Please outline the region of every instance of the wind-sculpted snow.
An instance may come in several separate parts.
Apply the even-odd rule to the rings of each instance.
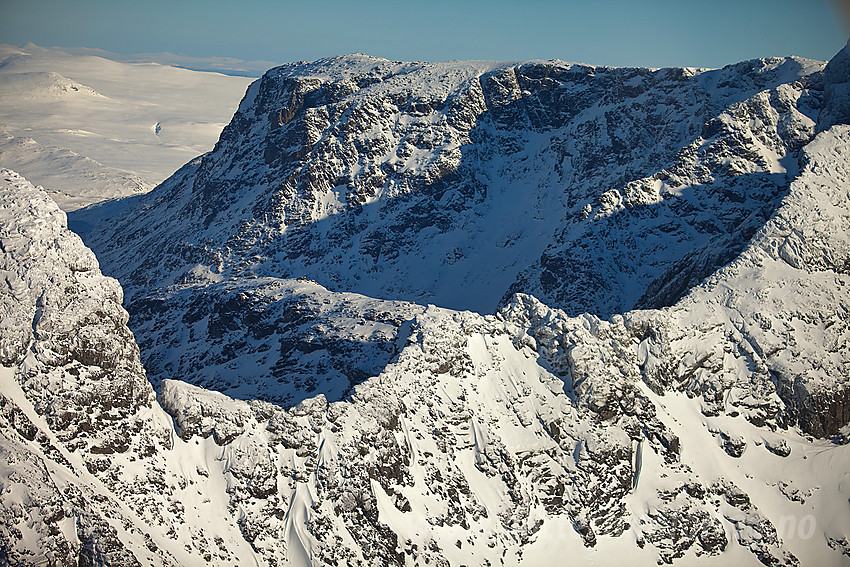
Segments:
[[[825,131],[806,150],[805,166],[778,213],[735,263],[670,310],[638,311],[604,321],[590,314],[573,318],[526,295],[515,295],[495,317],[329,292],[311,281],[263,279],[216,282],[213,272],[196,272],[194,284],[163,300],[135,304],[152,328],[150,351],[163,353],[166,336],[183,347],[158,376],[161,411],[140,368],[115,281],[101,276],[94,258],[64,226],[64,215],[46,196],[9,171],[4,171],[2,240],[7,289],[2,296],[4,315],[0,458],[0,549],[10,563],[186,565],[227,564],[292,565],[550,564],[568,556],[579,562],[611,558],[611,562],[733,561],[741,565],[842,564],[850,522],[842,496],[850,445],[809,440],[792,427],[764,363],[739,335],[716,336],[734,304],[715,306],[735,280],[753,275],[742,268],[769,256],[775,228],[813,210],[806,198],[835,207],[813,224],[843,222],[843,157],[850,143],[848,127]],[[329,377],[327,382],[277,386],[291,395],[284,407],[255,399],[240,400],[174,379],[183,372],[200,382],[203,367],[214,368],[201,345],[209,340],[211,357],[222,357],[229,347],[240,356],[260,357],[240,367],[254,377],[262,375],[261,355],[280,343],[269,360],[297,351],[305,370],[280,377]],[[352,364],[382,367],[333,390],[337,375],[322,371],[303,344],[286,351],[287,323],[308,331],[330,352],[337,341],[376,343],[351,350]],[[95,425],[91,429],[55,419],[51,411],[76,399]],[[78,337],[100,337],[92,349],[66,349],[58,323]],[[783,286],[789,275],[770,271],[751,280],[765,293]],[[135,385],[136,401],[124,407],[114,402],[125,378]],[[261,379],[232,393],[264,395]],[[847,233],[841,233],[821,245],[838,250]],[[782,261],[800,278],[812,274]],[[93,359],[93,352],[122,354]],[[698,348],[716,345],[706,357]]]

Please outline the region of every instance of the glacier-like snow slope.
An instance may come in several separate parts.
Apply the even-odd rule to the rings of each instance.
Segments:
[[[155,63],[168,66],[205,72],[221,73],[226,75],[256,78],[260,76],[268,69],[279,64],[271,61],[257,60],[246,60],[228,57],[195,57],[167,52],[147,52],[131,54],[117,53],[97,48],[75,47],[61,47],[64,52],[74,55],[95,56],[119,62],[132,64],[139,63],[146,64]]]
[[[169,176],[185,162],[210,149],[233,112],[250,79],[191,71],[163,65],[122,63],[95,56],[73,55],[57,49],[43,48],[30,44],[22,48],[0,45],[0,165],[20,172],[33,182],[44,186],[65,211],[72,210],[101,200],[146,192]]]

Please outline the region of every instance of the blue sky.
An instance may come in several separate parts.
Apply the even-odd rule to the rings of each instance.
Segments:
[[[133,0],[0,0],[0,42],[21,45],[31,42],[44,46],[99,48],[120,53],[171,52],[194,57],[230,57],[281,62],[315,59],[335,54],[357,52],[401,60],[489,59],[493,60],[560,59],[594,64],[656,66],[680,65],[714,67],[756,57],[794,55],[827,60],[843,46],[850,32],[834,0],[608,0],[584,1],[430,0],[419,2],[378,0],[344,1],[328,0],[301,1]]]

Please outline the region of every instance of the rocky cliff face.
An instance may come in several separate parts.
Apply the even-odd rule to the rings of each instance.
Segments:
[[[66,225],[66,216],[41,188],[35,188],[13,171],[0,170],[0,318],[0,542],[0,563],[11,565],[188,565],[202,556],[233,557],[247,546],[236,525],[214,524],[202,519],[210,510],[199,512],[181,492],[209,479],[209,473],[190,468],[191,452],[174,440],[171,419],[160,408],[139,359],[139,350],[127,325],[128,313],[121,307],[122,291],[117,281],[102,275],[94,255]],[[214,540],[228,542],[223,551],[208,551]]]
[[[356,55],[276,68],[254,83],[214,151],[187,165],[147,197],[76,214],[95,228],[86,235],[104,266],[125,285],[128,311],[159,401],[143,386],[113,424],[140,423],[128,446],[117,444],[104,468],[69,473],[20,433],[3,454],[63,473],[64,485],[91,486],[124,505],[114,538],[140,563],[464,565],[547,564],[569,555],[579,562],[729,562],[751,565],[843,564],[850,555],[850,516],[846,509],[848,353],[848,158],[850,131],[830,97],[848,78],[831,66],[791,58],[753,61],[714,71],[609,69],[553,62],[405,64]],[[37,405],[41,390],[28,393],[21,355],[53,339],[30,331],[40,306],[32,293],[20,308],[11,295],[8,334],[7,382],[32,401],[32,423],[50,412]],[[109,303],[126,353],[98,379],[143,378],[115,295]],[[15,258],[27,274],[38,265],[72,299],[91,292],[66,285],[68,269]],[[64,445],[70,466],[96,459],[98,442]],[[33,371],[39,383],[71,371],[62,365]],[[64,431],[61,420],[39,424],[47,436]],[[46,527],[29,541],[60,541]],[[44,224],[70,239],[59,216]],[[3,510],[34,509],[9,498]],[[81,366],[105,363],[78,355]],[[10,219],[30,218],[19,205]],[[46,399],[68,396],[54,387]],[[7,534],[22,523],[6,519]]]
[[[531,293],[574,314],[586,311],[607,316],[639,305],[653,307],[673,304],[686,290],[732,257],[774,210],[796,172],[797,152],[812,137],[824,89],[821,63],[791,58],[752,61],[713,71],[686,69],[609,69],[558,62],[401,64],[363,56],[347,56],[273,69],[252,85],[214,150],[188,166],[148,197],[124,220],[91,235],[90,241],[133,298],[137,291],[195,279],[189,269],[199,265],[226,276],[310,277],[333,291],[351,291],[368,295],[492,313],[508,291]]]
[[[146,378],[133,337],[126,326],[127,314],[121,306],[122,294],[118,281],[102,276],[93,253],[65,225],[65,214],[43,193],[9,170],[3,170],[0,212],[2,216],[0,270],[3,275],[1,357],[2,366],[3,477],[2,556],[10,564],[72,564],[92,562],[97,554],[110,562],[131,564],[133,556],[109,524],[105,505],[86,501],[99,496],[79,478],[115,475],[120,471],[111,457],[116,453],[155,453],[165,440],[139,415],[154,402],[154,392]]]

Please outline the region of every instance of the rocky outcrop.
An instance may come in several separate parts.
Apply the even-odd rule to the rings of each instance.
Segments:
[[[93,253],[66,227],[65,214],[43,193],[9,170],[3,170],[3,188],[0,271],[5,279],[3,294],[3,332],[0,344],[3,365],[17,368],[17,378],[29,401],[63,443],[82,449],[90,458],[89,466],[96,470],[104,460],[96,456],[125,451],[136,442],[139,424],[132,418],[143,408],[150,408],[155,395],[139,361],[139,351],[127,326],[128,314],[122,307],[122,291],[116,280],[102,276]]]
[[[2,501],[2,555],[12,564],[45,562],[60,565],[139,564],[108,523],[105,508],[87,500],[95,496],[86,485],[56,481],[56,466],[71,475],[106,475],[118,473],[113,454],[148,454],[162,447],[163,440],[157,436],[139,414],[154,402],[154,393],[140,363],[138,349],[126,324],[128,316],[121,306],[122,294],[118,281],[102,276],[93,253],[66,226],[65,215],[47,195],[10,170],[1,170],[0,175],[0,271],[6,283],[0,291],[3,331],[0,335],[2,387],[3,456],[5,496]]]
[[[188,505],[187,488],[216,476],[205,468],[185,470],[192,453],[175,448],[180,445],[168,416],[161,410],[139,359],[139,350],[127,325],[128,314],[121,305],[122,291],[117,281],[102,275],[93,253],[66,226],[66,216],[46,194],[10,170],[0,170],[0,357],[0,562],[12,565],[190,565],[213,559],[208,542],[218,539],[224,548],[214,555],[219,561],[245,551],[238,527],[200,521],[204,513]],[[212,514],[221,516],[226,504]]]
[[[678,479],[686,474],[682,442],[658,417],[657,405],[641,391],[637,341],[622,320],[608,323],[590,317],[571,319],[522,296],[498,318],[428,307],[396,323],[404,332],[390,336],[398,354],[371,378],[358,381],[344,398],[334,402],[319,394],[287,409],[258,401],[240,401],[178,381],[161,380],[159,398],[174,424],[163,421],[139,363],[115,282],[100,275],[96,262],[63,223],[65,217],[42,193],[5,171],[3,251],[9,256],[6,280],[22,283],[2,297],[9,337],[24,337],[23,346],[8,342],[3,351],[17,354],[3,369],[2,528],[3,552],[10,562],[88,563],[98,565],[223,563],[242,556],[267,564],[295,563],[304,555],[314,562],[391,564],[455,561],[471,555],[494,562],[505,556],[517,557],[538,539],[546,518],[569,517],[578,545],[599,547],[601,536],[623,536],[640,518],[642,538],[671,559],[693,550],[717,555],[726,546],[716,531],[700,529],[722,523],[745,543],[753,528],[737,530],[703,499],[708,492],[691,486],[686,509],[665,507],[643,514],[624,505],[635,486],[635,449],[659,454],[666,474]],[[369,329],[367,319],[345,326],[343,314],[376,310],[372,320],[392,321],[377,308],[400,315],[406,306],[348,296],[322,304],[321,319],[338,322],[337,332]],[[89,430],[73,419],[59,420],[50,412],[73,394],[56,386],[76,380],[75,392],[89,392],[85,413],[98,426]],[[263,337],[262,318],[245,309],[238,320],[218,320],[222,337],[244,326]],[[56,320],[74,328],[73,337],[99,337],[98,347],[78,348],[54,327],[38,326]],[[141,383],[135,404],[121,404],[122,380],[129,376]],[[783,558],[780,542],[762,539],[757,549]],[[299,283],[316,298],[335,296],[308,282]],[[413,516],[424,519],[416,534],[402,528]],[[235,299],[253,290],[240,285],[233,292]],[[62,317],[51,314],[56,304],[66,308]],[[567,385],[546,366],[572,379]],[[242,305],[264,305],[255,298]]]

